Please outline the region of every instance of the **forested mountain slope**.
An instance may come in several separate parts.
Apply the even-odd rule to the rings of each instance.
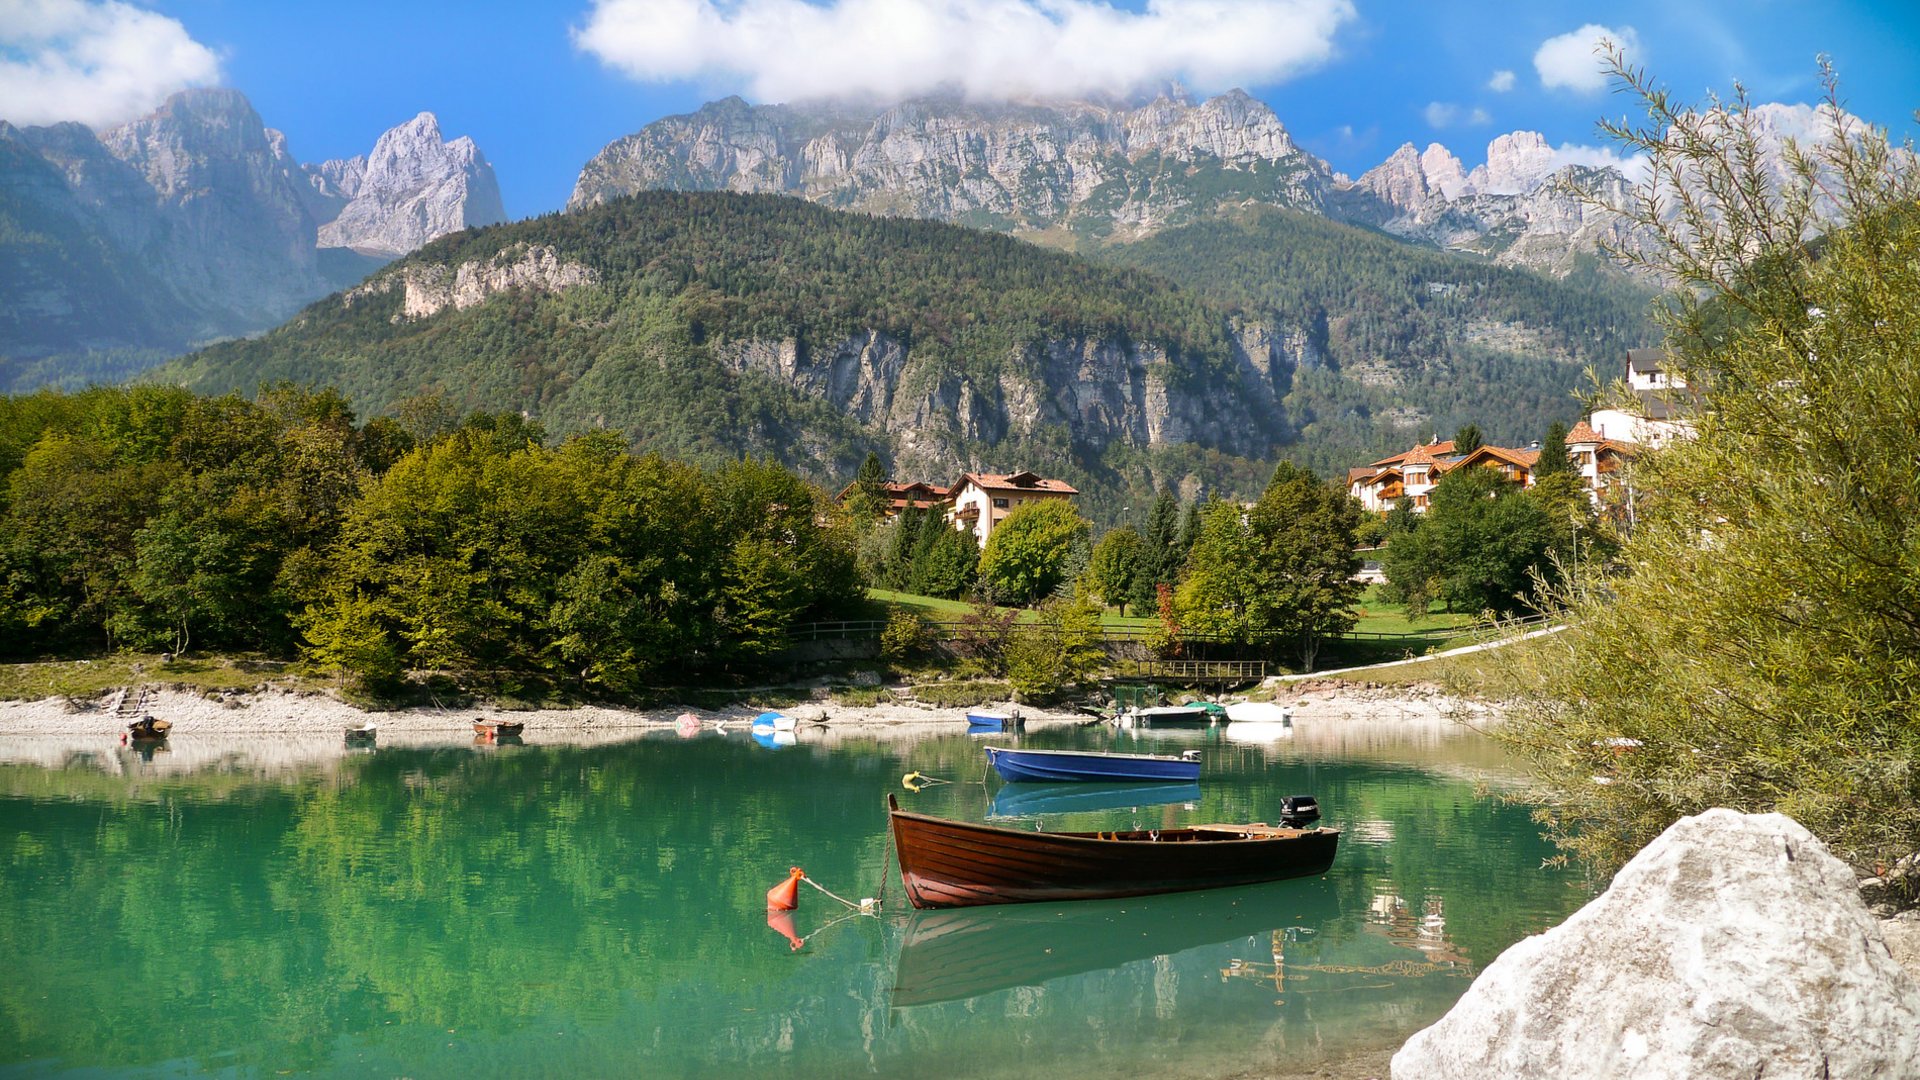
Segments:
[[[224,343],[170,364],[158,377],[216,393],[282,379],[339,386],[366,416],[428,392],[458,409],[522,410],[557,431],[620,428],[637,446],[700,462],[768,454],[829,482],[847,477],[869,448],[881,451],[896,476],[945,480],[963,469],[1033,469],[1060,474],[1088,492],[1089,510],[1110,512],[1170,483],[1230,492],[1254,491],[1275,457],[1297,457],[1327,472],[1472,418],[1498,439],[1524,440],[1576,407],[1568,396],[1583,363],[1609,364],[1636,337],[1635,301],[1411,248],[1383,236],[1279,210],[1173,231],[1115,254],[1137,266],[1106,266],[997,235],[931,222],[840,213],[789,198],[716,193],[647,192],[596,207],[443,238],[259,339]],[[1191,283],[1184,289],[1144,267]]]
[[[825,479],[848,475],[870,447],[881,449],[899,475],[946,480],[963,468],[1048,469],[1122,500],[1128,488],[1198,476],[1215,485],[1257,473],[1295,437],[1283,401],[1295,362],[1262,327],[1244,324],[1228,309],[1137,270],[1107,267],[992,234],[921,221],[838,213],[786,197],[652,191],[589,209],[443,238],[259,339],[220,344],[167,366],[157,377],[215,393],[283,379],[339,386],[365,416],[427,391],[456,407],[524,410],[558,431],[618,427],[640,447],[700,461],[767,453]]]
[[[1476,422],[1493,441],[1521,444],[1538,437],[1553,419],[1573,419],[1586,367],[1610,377],[1628,348],[1652,343],[1659,335],[1648,316],[1653,291],[1590,264],[1561,280],[1421,247],[1314,215],[1270,207],[1252,207],[1224,217],[1171,230],[1102,252],[1105,261],[1155,272],[1296,337],[1305,360],[1288,401],[1302,443],[1293,455],[1323,468],[1343,468],[1372,449],[1401,448],[1416,435],[1450,435],[1461,423]]]

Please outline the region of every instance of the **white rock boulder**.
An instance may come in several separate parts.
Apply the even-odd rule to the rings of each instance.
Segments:
[[[1674,824],[1621,870],[1607,891],[1558,927],[1512,946],[1484,971],[1446,1017],[1410,1039],[1391,1061],[1394,1080],[1507,1077],[1920,1078],[1920,983],[1895,961],[1856,889],[1856,875],[1798,823],[1779,814],[1747,815],[1718,808]]]

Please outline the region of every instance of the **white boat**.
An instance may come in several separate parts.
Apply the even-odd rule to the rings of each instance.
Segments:
[[[1282,724],[1291,722],[1292,716],[1290,709],[1272,702],[1241,701],[1227,704],[1225,708],[1229,720],[1238,723],[1271,723]]]

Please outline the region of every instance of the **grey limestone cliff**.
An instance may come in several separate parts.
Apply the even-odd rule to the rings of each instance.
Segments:
[[[492,169],[470,138],[444,142],[430,112],[384,134],[369,157],[302,166],[290,152],[286,135],[266,126],[242,93],[228,89],[195,89],[177,93],[152,114],[99,133],[74,122],[22,129],[0,122],[0,391],[63,377],[58,363],[40,359],[116,353],[111,370],[80,362],[75,378],[112,376],[198,342],[266,330],[316,298],[359,279],[383,262],[445,233],[505,219]]]
[[[983,104],[940,98],[916,100],[880,110],[844,106],[751,106],[736,97],[709,104],[693,114],[665,118],[611,144],[584,167],[569,205],[575,209],[648,188],[788,193],[840,208],[936,219],[1023,233],[1065,229],[1098,239],[1134,237],[1198,218],[1248,199],[1305,209],[1321,209],[1333,184],[1331,169],[1296,145],[1270,108],[1236,90],[1200,103],[1175,92],[1141,105],[1090,102]]]
[[[321,247],[340,247],[389,258],[400,256],[438,237],[467,227],[496,224],[507,220],[493,168],[469,136],[443,143],[437,117],[424,111],[410,121],[384,132],[369,155],[303,167],[313,202],[338,205],[333,214],[320,220],[319,243]]]

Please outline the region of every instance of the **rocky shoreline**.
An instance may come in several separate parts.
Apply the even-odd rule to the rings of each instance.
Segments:
[[[485,703],[459,708],[419,707],[368,711],[326,693],[299,693],[273,689],[221,693],[159,688],[149,692],[144,708],[154,716],[171,722],[173,735],[334,734],[372,721],[383,734],[466,733],[475,719],[524,721],[529,730],[558,738],[672,728],[688,712],[704,725],[741,726],[762,709],[744,704],[716,710],[674,705],[634,709],[592,705],[569,708],[509,709]],[[1276,700],[1291,709],[1295,720],[1309,724],[1319,721],[1411,722],[1441,724],[1463,721],[1477,725],[1494,720],[1492,708],[1425,689],[1381,689],[1320,683],[1289,688]],[[118,710],[118,693],[82,700],[56,696],[29,701],[0,701],[0,735],[117,735],[125,730],[136,693],[126,699],[129,709]],[[825,696],[779,709],[804,724],[842,726],[884,726],[952,723],[966,710],[902,700],[867,706],[841,706]],[[1031,722],[1084,723],[1086,714],[1000,702],[978,707],[994,712],[1018,707]]]

